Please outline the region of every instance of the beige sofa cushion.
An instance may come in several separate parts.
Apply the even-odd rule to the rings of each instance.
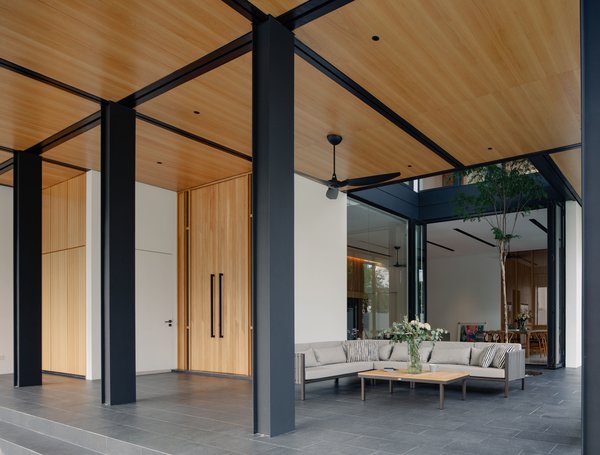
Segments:
[[[408,344],[404,342],[399,343],[395,343],[389,360],[394,361],[409,362],[408,348]],[[430,346],[424,345],[422,344],[419,349],[421,360],[423,362],[427,362],[432,349]]]
[[[389,359],[392,352],[392,350],[394,346],[392,343],[388,343],[384,344],[379,344],[378,355],[378,360],[387,360]]]
[[[374,369],[392,368],[399,369],[404,369],[408,367],[408,362],[395,361],[387,360],[379,360],[381,361],[377,361],[373,364]]]
[[[505,370],[501,369],[491,368],[485,368],[476,366],[464,365],[437,364],[437,371],[463,371],[467,373],[473,377],[480,377],[488,379],[503,379]],[[428,369],[424,365],[424,370]]]
[[[305,366],[306,368],[310,367],[314,367],[318,365],[316,357],[313,349],[309,348],[308,350],[299,352],[297,353],[304,354],[305,358]]]
[[[429,362],[433,364],[444,364],[465,365],[469,365],[469,361],[471,352],[471,347],[452,347],[446,348],[442,347],[437,343],[432,352]]]
[[[333,347],[314,348],[314,352],[317,360],[320,365],[324,365],[340,363],[346,363],[346,355],[343,348],[341,344]]]

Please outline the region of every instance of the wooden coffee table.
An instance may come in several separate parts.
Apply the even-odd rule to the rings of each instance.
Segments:
[[[361,380],[361,400],[365,401],[365,379],[389,380],[390,393],[393,393],[393,382],[398,381],[409,382],[412,389],[415,383],[427,383],[439,385],[439,408],[444,410],[444,389],[445,385],[457,382],[462,381],[462,400],[466,400],[466,381],[469,376],[466,372],[455,371],[455,372],[446,371],[442,372],[440,371],[432,372],[428,371],[416,374],[409,373],[405,370],[385,371],[380,369],[357,373]]]

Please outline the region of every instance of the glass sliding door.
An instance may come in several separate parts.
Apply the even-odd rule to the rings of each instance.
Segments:
[[[389,327],[392,322],[401,320],[408,312],[408,278],[407,274],[408,256],[408,221],[349,198],[348,203],[348,250],[347,265],[348,279],[347,330],[348,338],[375,338],[383,330]]]

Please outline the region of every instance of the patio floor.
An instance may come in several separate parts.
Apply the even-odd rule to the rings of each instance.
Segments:
[[[408,454],[415,455],[484,453],[488,455],[553,454],[581,454],[580,370],[540,370],[542,374],[527,378],[525,391],[520,390],[518,381],[511,387],[509,399],[502,398],[502,384],[469,382],[466,402],[460,400],[460,387],[447,386],[445,410],[438,410],[438,389],[422,384],[412,391],[407,384],[396,385],[393,396],[389,394],[387,384],[382,382],[369,386],[366,401],[360,401],[360,385],[357,379],[342,379],[337,387],[331,381],[307,385],[306,402],[297,401],[296,432],[272,438],[252,435],[251,385],[249,381],[173,373],[138,376],[138,403],[110,407],[99,404],[100,382],[45,375],[43,386],[13,389],[11,375],[0,376],[0,453],[86,454],[103,453],[128,454],[290,454],[363,455]]]

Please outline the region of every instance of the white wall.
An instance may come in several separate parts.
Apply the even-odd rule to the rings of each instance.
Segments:
[[[136,369],[138,373],[145,372],[167,371],[176,368],[177,362],[176,342],[177,324],[177,193],[144,184],[136,183]],[[164,322],[170,319],[175,321],[171,328]]]
[[[567,201],[566,206],[566,217],[565,236],[566,240],[565,259],[566,278],[565,282],[566,298],[566,311],[565,328],[566,347],[565,358],[567,367],[576,368],[582,365],[582,240],[582,209],[576,201]]]
[[[346,339],[347,274],[346,269],[347,243],[346,194],[340,193],[337,200],[330,200],[325,197],[326,188],[322,185],[300,176],[295,175],[295,338],[297,343],[331,340],[341,340]]]
[[[486,329],[493,330],[500,330],[500,268],[498,259],[495,252],[486,254],[438,258],[428,258],[427,267],[427,306],[428,322],[433,326],[447,329],[450,333],[452,341],[457,339],[457,323],[462,322],[487,322]]]
[[[9,374],[13,372],[13,192],[11,188],[0,186],[0,374]]]
[[[101,199],[100,187],[101,183],[101,176],[99,172],[89,171],[86,175],[86,380],[101,379],[101,225],[100,221],[101,211],[100,203]]]

